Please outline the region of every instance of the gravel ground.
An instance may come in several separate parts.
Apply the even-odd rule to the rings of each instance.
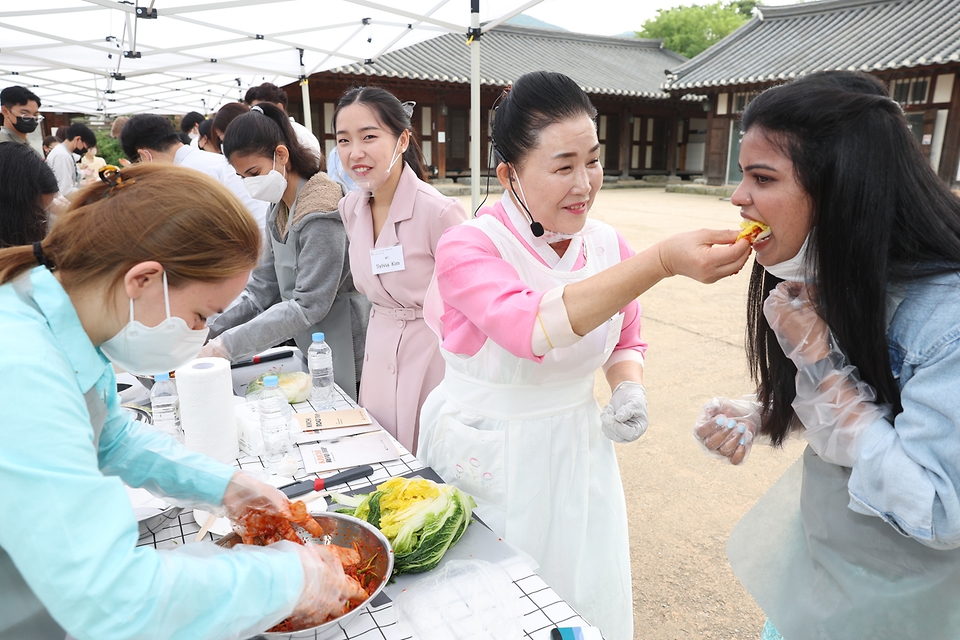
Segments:
[[[679,277],[666,280],[641,296],[644,339],[649,343],[644,380],[649,402],[650,428],[638,442],[617,446],[630,526],[636,640],[667,640],[693,638],[758,638],[765,616],[733,574],[727,561],[726,542],[735,524],[801,454],[804,443],[792,440],[782,451],[758,445],[741,467],[734,467],[704,455],[692,435],[692,425],[700,407],[713,396],[738,396],[752,390],[743,349],[746,292],[751,262],[739,274],[709,286]],[[669,194],[657,189],[601,191],[590,215],[617,227],[636,252],[676,232],[703,228],[736,228],[740,221],[737,208],[713,196]],[[611,392],[598,372],[595,396],[603,407]],[[470,198],[461,198],[468,209]]]

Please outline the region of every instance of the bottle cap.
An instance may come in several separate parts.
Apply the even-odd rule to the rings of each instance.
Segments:
[[[170,379],[170,377],[169,373],[160,373],[155,375],[154,376],[154,380],[155,382],[159,382],[166,381]]]
[[[315,342],[324,341],[325,339],[325,334],[322,332],[317,332],[312,334],[312,340]]]
[[[274,388],[278,386],[278,376],[274,375],[269,375],[271,376],[266,376],[263,380],[264,388]]]

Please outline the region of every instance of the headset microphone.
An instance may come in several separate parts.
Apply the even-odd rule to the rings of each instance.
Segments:
[[[509,177],[511,190],[516,200],[527,214],[531,222],[530,227],[533,236],[539,238],[543,236],[545,231],[541,223],[534,220],[532,214],[529,209],[518,194],[513,184],[513,173],[511,170]],[[499,149],[494,144],[493,149],[494,153],[499,161],[505,164],[509,164]]]

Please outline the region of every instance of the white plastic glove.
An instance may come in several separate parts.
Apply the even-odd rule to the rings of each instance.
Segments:
[[[325,545],[309,544],[302,546],[286,540],[275,544],[285,550],[292,549],[299,554],[304,573],[304,586],[297,604],[289,617],[293,628],[305,628],[320,625],[329,617],[342,614],[348,602],[352,600],[356,606],[365,601],[368,595],[355,578],[345,575],[339,555]]]
[[[811,301],[813,292],[808,286],[785,282],[777,286],[764,303],[763,312],[785,354],[797,365],[796,394],[792,407],[805,428],[804,436],[814,451],[826,461],[851,468],[858,457],[861,442],[859,437],[871,423],[889,416],[889,407],[875,404],[876,394],[871,385],[861,380],[856,367],[850,365],[825,322],[817,313]]]
[[[732,464],[739,465],[744,461],[752,448],[753,441],[761,426],[760,406],[752,396],[745,396],[737,400],[722,398],[714,398],[702,408],[694,424],[694,435],[698,442],[706,453],[727,460]]]
[[[292,517],[289,500],[286,495],[274,487],[265,483],[246,473],[238,471],[231,477],[224,495],[222,511],[235,523],[248,516],[250,512],[255,512],[278,516],[288,519]]]
[[[218,357],[223,358],[229,361],[232,361],[231,355],[223,343],[222,339],[219,336],[208,341],[206,345],[201,350],[198,357]]]
[[[603,410],[600,416],[602,431],[605,436],[617,443],[625,443],[635,441],[646,431],[648,424],[647,404],[644,387],[638,382],[624,381],[617,385],[612,395],[610,402]]]

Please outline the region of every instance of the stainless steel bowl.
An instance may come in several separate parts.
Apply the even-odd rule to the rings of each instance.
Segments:
[[[292,632],[275,633],[265,632],[255,637],[266,639],[322,640],[332,637],[343,637],[342,629],[361,613],[383,589],[390,579],[394,565],[394,556],[390,543],[380,531],[365,521],[343,514],[332,512],[312,514],[325,532],[324,538],[321,542],[325,544],[334,544],[347,548],[353,548],[355,542],[359,545],[362,557],[368,557],[374,553],[379,552],[374,564],[377,575],[383,576],[375,592],[362,604],[340,617],[318,626]],[[231,533],[219,540],[217,544],[230,549],[241,541],[238,535]]]

